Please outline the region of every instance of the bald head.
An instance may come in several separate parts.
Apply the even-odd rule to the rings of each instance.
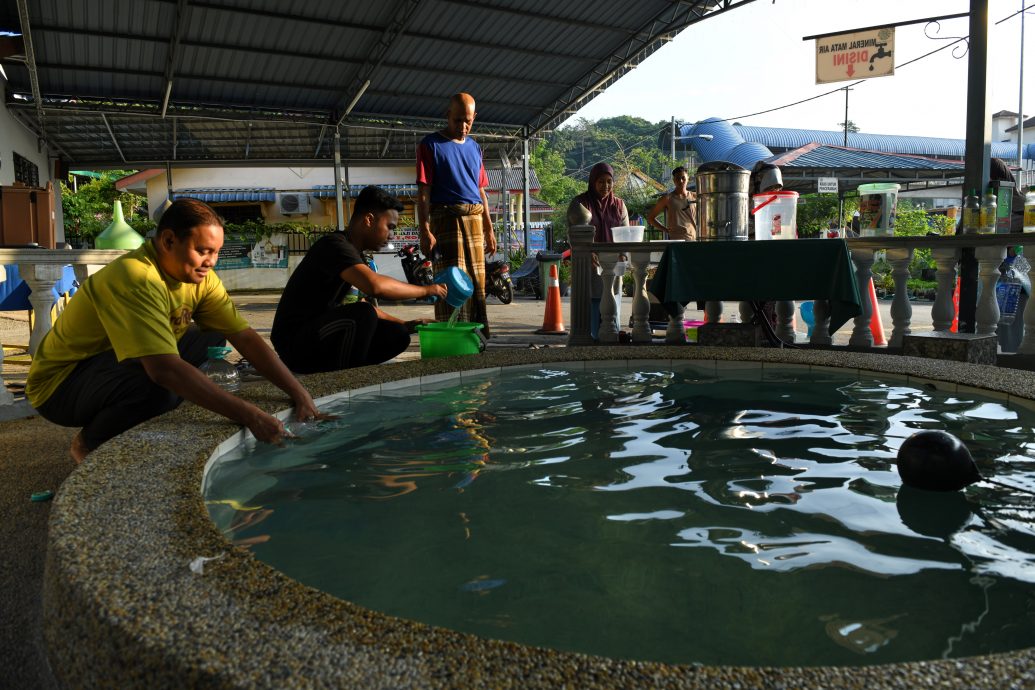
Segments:
[[[446,115],[446,126],[442,133],[455,141],[463,141],[470,131],[476,116],[475,103],[474,97],[467,93],[457,93],[450,98],[449,105]]]

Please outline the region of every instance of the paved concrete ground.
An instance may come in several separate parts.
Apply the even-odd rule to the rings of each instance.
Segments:
[[[23,419],[0,421],[0,511],[4,518],[0,523],[0,688],[50,688],[53,684],[40,643],[41,597],[40,587],[47,537],[49,502],[31,502],[30,495],[41,490],[57,491],[74,466],[68,455],[69,442],[77,430],[59,427],[33,415]],[[561,347],[567,341],[564,336],[535,336],[534,331],[543,325],[544,302],[520,296],[509,306],[490,300],[489,317],[495,331],[489,347]],[[0,312],[0,340],[9,354],[3,368],[3,381],[19,398],[28,368],[24,351],[29,339],[28,317],[26,313]],[[279,293],[234,295],[235,300],[246,319],[267,339]],[[382,305],[385,310],[404,319],[433,318],[432,308],[426,304]],[[916,304],[913,315],[914,331],[930,330],[930,305]],[[845,345],[852,326],[848,324],[835,335],[835,345]],[[420,358],[417,338],[401,359]],[[885,327],[890,330],[890,303],[881,304]],[[625,298],[621,313],[626,320],[630,312],[630,300]],[[567,299],[562,307],[565,324],[570,326]],[[687,318],[700,318],[700,312],[688,309]],[[31,412],[23,402],[21,409],[30,416]]]

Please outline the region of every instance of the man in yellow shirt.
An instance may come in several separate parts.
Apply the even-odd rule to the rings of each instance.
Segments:
[[[292,398],[297,419],[323,418],[306,390],[256,332],[241,318],[213,269],[224,241],[220,218],[209,206],[195,199],[179,199],[162,214],[155,238],[115,261],[85,281],[34,354],[26,386],[27,399],[43,417],[61,426],[83,426],[72,442],[71,455],[77,463],[101,443],[146,420],[175,408],[184,398],[246,426],[261,441],[277,443],[287,434],[281,421],[217,386],[196,368],[206,359],[208,346],[225,345],[227,339],[263,375]]]

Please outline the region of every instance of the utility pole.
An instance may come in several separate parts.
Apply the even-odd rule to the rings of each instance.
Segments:
[[[1024,168],[1022,156],[1024,139],[1023,132],[1024,115],[1023,112],[1023,99],[1024,91],[1023,87],[1024,57],[1025,12],[1025,0],[1021,0],[1020,27],[1020,54],[1019,77],[1019,96],[1017,122],[1017,129],[1018,133],[1017,144],[1017,161],[1019,169],[1018,176],[1016,181],[1017,189],[1021,190],[1025,179]]]
[[[676,128],[675,119],[672,115],[671,122],[671,157],[674,162],[676,155]]]
[[[988,103],[987,57],[989,37],[988,0],[970,0],[966,130],[964,184],[962,190],[964,196],[972,189],[979,194],[988,187],[991,151],[991,121]],[[973,248],[962,248],[960,263],[960,293],[958,319],[958,333],[974,333],[976,329],[976,309],[978,293],[978,265]],[[956,233],[962,233],[962,226]]]
[[[843,146],[847,148],[848,140],[848,132],[849,120],[848,116],[849,100],[849,94],[850,88],[845,87],[845,105],[844,124]]]

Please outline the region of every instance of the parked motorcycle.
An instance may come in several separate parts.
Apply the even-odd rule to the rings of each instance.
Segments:
[[[500,259],[491,261],[487,259],[485,264],[486,286],[486,293],[493,295],[503,304],[509,304],[513,300],[514,290],[510,275],[510,267],[508,261]]]
[[[405,277],[410,284],[419,285],[431,285],[434,277],[432,262],[421,255],[418,245],[414,244],[406,244],[396,254],[400,258]]]

